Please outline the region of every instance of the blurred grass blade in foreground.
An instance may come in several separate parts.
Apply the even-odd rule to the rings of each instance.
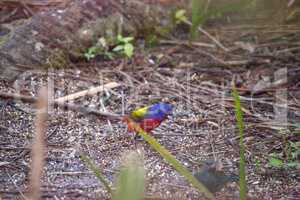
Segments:
[[[108,181],[106,181],[105,177],[104,177],[102,172],[100,171],[99,167],[98,167],[93,163],[91,159],[90,159],[86,156],[82,154],[80,155],[82,156],[80,156],[83,161],[87,166],[94,174],[105,187],[110,194],[112,194],[112,190],[110,186],[109,185]]]
[[[125,156],[118,178],[116,187],[116,191],[115,191],[113,196],[113,200],[140,200],[144,198],[145,186],[145,172],[143,162],[141,156],[136,152],[133,151],[131,152]]]

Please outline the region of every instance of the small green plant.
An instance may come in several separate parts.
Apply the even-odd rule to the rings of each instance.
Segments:
[[[180,9],[175,12],[175,17],[174,15],[175,21],[175,23],[178,24],[184,23],[185,24],[190,25],[190,31],[191,39],[195,39],[198,34],[198,27],[205,22],[205,20],[209,18],[208,8],[209,6],[210,1],[204,0],[191,0],[191,22],[186,15],[186,13],[187,13],[185,9]]]
[[[146,47],[151,48],[152,48],[158,45],[159,41],[159,39],[157,35],[153,34],[149,34],[145,39]]]
[[[298,141],[291,141],[287,139],[290,138],[297,138],[300,134],[300,124],[294,124],[295,130],[281,131],[282,139],[282,145],[283,147],[281,151],[277,151],[276,153],[271,153],[269,156],[269,160],[268,165],[271,167],[279,169],[289,169],[291,168],[300,169],[300,164],[299,160],[300,156],[300,142]]]
[[[244,128],[243,113],[241,107],[240,98],[238,93],[235,87],[233,89],[233,94],[235,105],[235,112],[237,123],[237,125],[239,129],[239,135],[240,141],[239,139],[240,151],[240,163],[239,167],[240,193],[240,200],[246,200],[247,189],[246,178],[246,174],[245,167],[246,169],[245,152],[245,146],[243,141],[244,139]]]
[[[118,35],[117,37],[117,41],[116,45],[118,45],[111,51],[127,56],[129,58],[131,58],[133,54],[134,50],[134,47],[132,43],[134,39],[133,37],[123,37],[122,35]]]
[[[284,164],[282,160],[280,159],[280,155],[278,154],[273,153],[271,154],[270,155],[269,162],[268,164],[272,167],[279,168],[283,168]]]
[[[84,57],[89,61],[93,59],[98,55],[102,55],[107,58],[109,59],[113,59],[116,55],[124,55],[129,58],[131,58],[133,54],[134,50],[134,47],[132,43],[134,39],[133,37],[123,37],[122,35],[118,35],[114,42],[107,42],[107,40],[103,37],[99,38],[95,45],[87,49],[88,50],[84,53]],[[112,50],[111,49],[112,46],[115,46]]]
[[[89,61],[94,58],[98,55],[103,55],[108,58],[111,59],[113,58],[113,54],[109,51],[109,46],[105,38],[104,37],[100,37],[102,38],[99,38],[95,45],[87,49],[88,50],[84,53],[84,57]]]
[[[182,23],[186,24],[190,26],[190,35],[191,39],[195,39],[198,35],[199,31],[199,27],[209,20],[212,19],[222,18],[227,13],[238,12],[242,12],[254,3],[257,0],[244,0],[222,3],[218,3],[217,1],[205,0],[190,0],[190,8],[188,14],[189,17],[187,17],[187,11],[183,9],[180,9],[176,11],[174,16],[175,20],[175,24],[178,24]]]
[[[284,159],[283,153],[274,153],[270,154],[269,163],[268,163],[270,167],[279,168],[277,169],[289,168],[293,168],[300,169],[300,164],[299,160],[300,154],[300,142],[298,141],[296,142],[288,141],[288,143],[286,159]]]
[[[85,55],[84,56],[88,61],[96,57],[97,54],[98,56],[98,53],[99,49],[95,46],[88,48],[87,52],[83,54]]]
[[[300,141],[294,142],[289,141],[289,157],[291,160],[295,160],[299,158],[300,156]]]
[[[261,161],[257,158],[255,158],[255,166],[256,170],[259,170],[261,167]]]
[[[188,21],[188,18],[186,16],[186,10],[184,9],[180,9],[175,12],[175,17],[174,15],[175,19],[175,23],[177,24],[184,23]]]

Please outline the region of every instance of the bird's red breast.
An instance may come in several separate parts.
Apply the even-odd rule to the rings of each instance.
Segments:
[[[142,120],[138,122],[136,122],[141,128],[142,129],[146,132],[148,133],[152,131],[154,129],[160,125],[163,120],[151,119],[145,119],[143,120]],[[125,122],[126,123],[128,127],[128,131],[132,132],[136,132],[135,131],[133,123],[128,116],[127,116],[123,118],[123,122]]]
[[[140,127],[146,132],[148,133],[150,132],[161,124],[162,120],[148,119],[144,119],[146,120],[141,120],[143,121],[139,122]]]

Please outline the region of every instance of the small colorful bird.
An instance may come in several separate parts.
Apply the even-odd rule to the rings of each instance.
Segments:
[[[143,107],[135,110],[131,112],[129,116],[124,117],[123,121],[127,122],[128,130],[131,132],[135,131],[131,123],[130,124],[130,119],[139,125],[145,132],[149,133],[154,129],[160,125],[168,116],[172,114],[173,107],[171,104],[167,103],[157,103],[150,106]]]

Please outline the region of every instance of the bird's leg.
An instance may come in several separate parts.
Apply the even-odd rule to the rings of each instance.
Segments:
[[[137,133],[135,133],[134,140],[141,141],[143,140],[142,136]]]

